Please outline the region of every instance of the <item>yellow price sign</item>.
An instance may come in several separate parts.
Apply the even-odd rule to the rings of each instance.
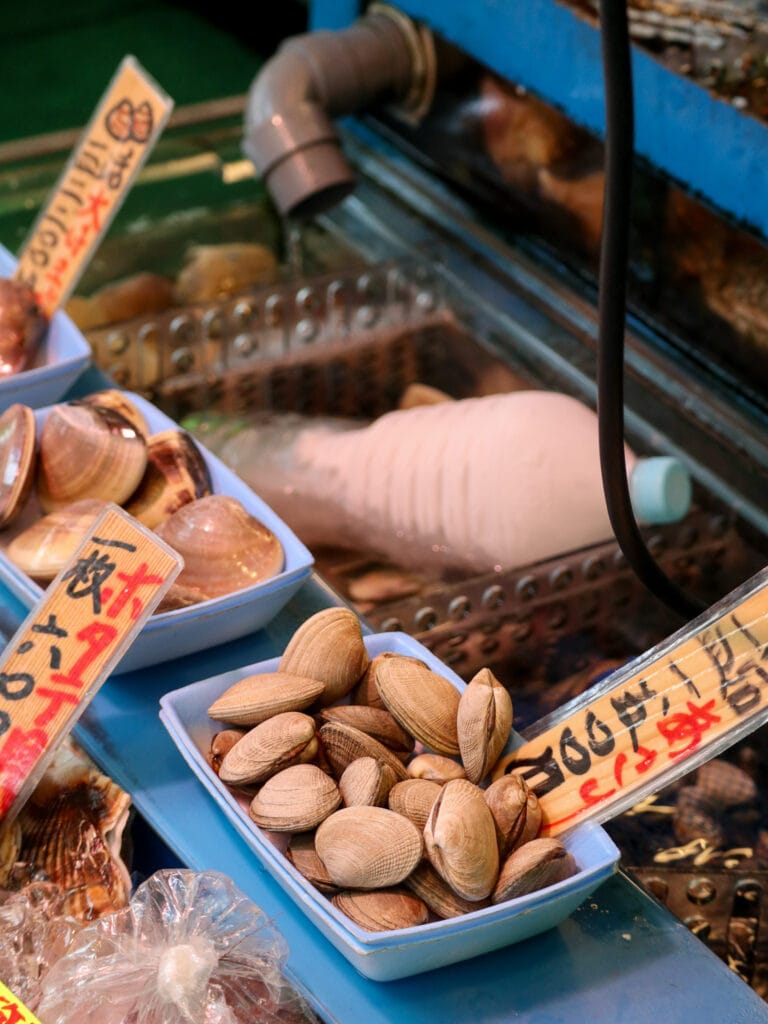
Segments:
[[[493,776],[513,772],[521,775],[538,795],[544,816],[542,834],[554,836],[585,820],[605,821],[712,757],[768,720],[768,569],[654,649],[613,674],[571,712],[557,712],[529,730],[528,742],[501,760]]]
[[[68,564],[64,567],[6,647],[0,662],[0,819],[14,816],[28,797],[65,735],[101,686],[181,570],[183,559],[157,536],[116,505],[109,505],[99,516]]]
[[[0,981],[0,1022],[8,1022],[8,1024],[41,1024],[38,1018]]]

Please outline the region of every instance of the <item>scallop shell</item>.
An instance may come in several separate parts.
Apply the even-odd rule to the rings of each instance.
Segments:
[[[15,519],[29,496],[33,484],[36,461],[35,443],[36,439],[36,424],[33,410],[25,405],[17,403],[10,406],[0,417],[0,528],[4,528]]]
[[[282,832],[305,832],[313,828],[334,812],[341,802],[341,795],[334,780],[314,764],[299,764],[287,768],[267,780],[250,803],[249,815],[257,825],[268,830]]]
[[[213,598],[252,586],[272,577],[281,571],[284,563],[284,554],[278,538],[256,518],[250,514],[238,500],[230,496],[214,494],[201,498],[183,506],[157,527],[155,532],[184,558],[184,567],[176,581],[182,585],[197,589]]]
[[[395,784],[390,791],[388,797],[388,804],[389,808],[407,818],[421,831],[423,831],[434,803],[441,791],[441,787],[438,783],[424,779],[408,779]]]
[[[377,670],[376,681],[378,691],[385,705],[404,729],[426,746],[441,754],[459,755],[459,748],[456,722],[460,696],[459,692],[448,680],[412,659],[394,657],[383,661]]]
[[[401,889],[390,889],[369,892],[346,891],[332,897],[332,904],[360,927],[368,931],[379,932],[412,927],[426,923],[429,915],[428,909],[424,901],[414,894]]]
[[[300,712],[286,712],[272,717],[249,730],[224,756],[219,767],[219,777],[225,784],[236,786],[261,782],[289,766],[311,760],[317,752],[317,744],[314,719]]]
[[[317,830],[315,841],[316,849],[333,882],[340,887],[366,890],[386,888],[401,883],[420,861],[423,850],[422,837],[413,824],[390,810],[379,807],[357,806],[338,810],[323,821]]]
[[[43,511],[50,512],[84,498],[95,498],[122,504],[130,497],[142,478],[147,464],[147,452],[144,438],[124,416],[114,410],[82,404],[59,404],[50,409],[40,433],[38,479],[38,495]]]
[[[460,697],[457,716],[457,731],[462,760],[469,780],[478,783],[487,775],[498,759],[509,737],[513,719],[513,707],[510,695],[489,669],[483,668],[473,677]]]
[[[351,762],[362,757],[371,757],[389,766],[392,770],[397,780],[401,781],[407,778],[407,773],[401,762],[389,749],[367,734],[353,727],[337,722],[329,722],[321,727],[318,734],[320,742],[336,776],[339,777]]]
[[[25,573],[41,583],[50,582],[69,561],[95,521],[107,505],[105,501],[97,499],[83,499],[34,521],[29,527],[14,538],[6,549],[6,556]]]
[[[492,895],[492,902],[495,904],[542,889],[574,873],[576,869],[575,862],[560,840],[554,838],[542,837],[526,843],[513,852],[504,863]]]
[[[335,722],[349,725],[371,736],[389,749],[400,759],[407,758],[414,749],[415,741],[399,724],[389,712],[382,708],[354,705],[341,705],[323,709],[317,716],[322,723]]]
[[[326,685],[320,702],[325,705],[332,704],[351,691],[369,664],[370,659],[363,642],[360,620],[350,609],[343,607],[333,607],[322,610],[310,617],[295,631],[284,652],[279,664],[279,670],[320,680]]]
[[[237,725],[255,725],[277,714],[287,711],[299,711],[313,703],[323,691],[325,685],[320,681],[284,672],[273,672],[248,676],[235,683],[222,693],[208,709],[208,716],[214,719]]]
[[[343,772],[339,781],[339,788],[342,795],[342,800],[345,806],[381,806],[387,803],[387,795],[397,780],[391,767],[371,757],[363,757],[352,761]]]
[[[434,804],[424,830],[425,850],[431,864],[452,889],[463,898],[473,902],[485,899],[493,890],[499,874],[499,857],[494,820],[479,787],[466,780],[458,779],[446,783]]]
[[[152,530],[177,510],[190,502],[211,494],[212,486],[209,470],[199,449],[190,435],[184,431],[174,428],[152,435],[147,442],[148,465],[140,484],[125,507],[128,512]]]

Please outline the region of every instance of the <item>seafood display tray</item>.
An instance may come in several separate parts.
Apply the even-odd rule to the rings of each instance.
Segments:
[[[15,403],[22,403],[35,408],[51,404],[58,400],[74,382],[91,361],[91,347],[79,330],[63,312],[59,311],[52,318],[34,365],[25,371],[0,378],[0,413]],[[10,277],[15,270],[16,260],[6,248],[0,245],[0,276]]]
[[[275,534],[283,548],[285,558],[283,570],[275,576],[243,589],[190,606],[157,613],[150,617],[139,635],[120,661],[117,672],[124,673],[197,652],[249,634],[266,626],[310,575],[314,563],[311,554],[286,525],[259,497],[202,445],[198,445],[210,473],[213,492],[233,497]],[[0,548],[0,579],[27,610],[32,608],[44,594],[42,588],[15,565]],[[139,395],[126,393],[143,415],[152,434],[174,428],[177,424]],[[44,421],[49,409],[43,408],[35,412],[38,430]]]
[[[208,717],[207,708],[222,691],[246,675],[274,671],[279,663],[277,658],[225,672],[163,695],[160,700],[160,718],[188,765],[262,864],[335,948],[364,976],[380,982],[408,977],[455,963],[516,943],[545,931],[565,920],[617,868],[619,852],[602,827],[589,823],[576,827],[563,840],[577,862],[577,874],[548,888],[450,920],[436,921],[419,926],[374,934],[359,928],[343,915],[296,870],[267,836],[248,816],[247,802],[241,802],[209,768],[205,755],[213,735],[221,726]],[[402,633],[382,633],[363,638],[370,657],[387,650],[420,658],[462,691],[466,684],[416,640]]]

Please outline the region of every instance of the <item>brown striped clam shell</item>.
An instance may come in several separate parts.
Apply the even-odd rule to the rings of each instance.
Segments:
[[[352,761],[362,757],[371,757],[389,766],[393,772],[396,780],[401,781],[408,777],[406,770],[399,759],[389,749],[367,734],[357,729],[339,722],[329,722],[320,727],[318,734],[321,745],[336,777],[340,778],[343,772]]]
[[[300,712],[283,712],[251,728],[224,756],[219,767],[219,777],[226,785],[239,786],[262,782],[290,765],[310,761],[318,751],[314,719]]]
[[[412,927],[426,923],[430,914],[425,902],[413,893],[401,888],[372,891],[345,891],[332,896],[332,904],[357,925],[367,931],[380,932]]]
[[[377,689],[385,705],[404,729],[431,750],[441,754],[458,755],[457,715],[460,695],[458,690],[445,678],[412,660],[395,657],[383,661],[377,671],[376,678]]]
[[[465,899],[473,902],[485,899],[493,890],[499,874],[499,855],[494,821],[481,789],[467,780],[459,779],[446,783],[434,803],[424,830],[425,850],[431,864],[454,891]]]
[[[379,806],[386,805],[389,792],[396,781],[393,769],[388,765],[372,757],[366,756],[352,761],[343,772],[338,783],[344,805],[349,807],[358,805]]]
[[[460,697],[457,715],[457,732],[462,761],[468,780],[478,783],[488,774],[498,759],[508,740],[512,726],[513,716],[512,700],[508,692],[488,668],[483,668],[474,675]]]
[[[414,825],[394,812],[382,807],[356,806],[338,810],[323,821],[317,829],[315,847],[333,882],[341,888],[364,889],[379,889],[397,885],[407,877],[421,859],[423,848],[422,836]]]
[[[323,682],[285,672],[269,672],[245,677],[227,688],[208,709],[208,716],[214,719],[236,725],[255,725],[277,714],[287,711],[299,711],[313,703],[324,690]]]
[[[414,749],[415,741],[399,724],[389,712],[382,708],[350,704],[324,708],[318,715],[321,723],[336,722],[351,726],[371,736],[402,759],[407,758]]]
[[[249,807],[249,815],[257,825],[269,831],[302,833],[313,829],[338,808],[342,797],[334,780],[314,764],[298,764],[286,768],[268,779],[253,798]]]
[[[177,427],[151,435],[147,441],[147,453],[148,463],[140,484],[125,506],[126,511],[152,530],[185,504],[211,494],[212,486],[210,475],[206,462],[191,435]]]
[[[279,670],[285,672],[320,680],[326,685],[320,701],[325,706],[339,700],[351,691],[369,664],[370,659],[363,641],[360,619],[350,609],[343,607],[325,608],[307,619],[293,634],[279,662]]]
[[[504,862],[492,894],[492,902],[495,904],[537,891],[564,879],[575,873],[576,863],[561,841],[555,838],[542,837],[530,841],[519,847]]]
[[[390,789],[388,796],[388,804],[389,808],[407,818],[421,831],[423,831],[433,805],[441,790],[441,786],[435,782],[424,779],[408,779],[397,783]]]

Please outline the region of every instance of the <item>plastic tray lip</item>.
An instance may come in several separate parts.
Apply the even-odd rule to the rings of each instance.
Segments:
[[[190,606],[158,613],[149,618],[137,639],[121,661],[116,671],[124,672],[133,667],[146,667],[166,659],[140,659],[142,637],[153,640],[159,632],[172,633],[175,629],[199,624],[203,629],[207,619],[224,617],[229,613],[251,608],[255,611],[265,598],[285,604],[296,588],[311,574],[314,563],[312,554],[281,518],[250,488],[201,443],[195,441],[211,472],[215,492],[237,496],[251,513],[273,531],[284,548],[285,563],[281,572],[260,583]],[[25,607],[32,608],[44,594],[43,589],[9,560],[0,549],[0,579]],[[176,423],[141,395],[124,392],[144,416],[153,432],[177,427]],[[46,416],[52,405],[35,410],[37,423]],[[219,641],[213,634],[205,646],[215,646]],[[168,658],[179,656],[188,652],[176,649]],[[251,623],[247,632],[260,627]],[[176,639],[169,639],[169,644],[176,646]]]
[[[52,317],[38,357],[37,364],[19,373],[0,378],[0,411],[17,402],[38,406],[55,402],[91,362],[91,347],[81,332],[63,310],[58,310]],[[0,276],[11,276],[16,267],[18,261],[7,248],[0,243]]]
[[[512,911],[509,902],[479,909],[463,917],[380,933],[367,932],[353,923],[318,892],[263,835],[249,819],[233,795],[210,771],[200,750],[185,724],[184,706],[202,697],[207,689],[216,693],[245,675],[275,670],[280,658],[273,658],[209,677],[165,694],[160,699],[159,717],[185,761],[261,861],[312,920],[341,951],[363,961],[377,954],[387,954],[471,932],[484,926],[530,916],[555,906],[560,897],[585,897],[616,869],[620,854],[612,840],[600,826],[588,822],[570,831],[562,840],[572,852],[581,852],[583,846],[592,846],[592,860],[587,864],[580,863],[578,874],[545,889],[516,899]],[[364,640],[371,656],[382,650],[394,650],[421,658],[461,690],[465,688],[464,682],[409,634],[394,632],[368,635]],[[384,979],[405,976],[398,973],[368,976]],[[208,718],[211,728],[224,727]],[[408,974],[430,969],[414,967]],[[516,733],[514,743],[521,742]]]

